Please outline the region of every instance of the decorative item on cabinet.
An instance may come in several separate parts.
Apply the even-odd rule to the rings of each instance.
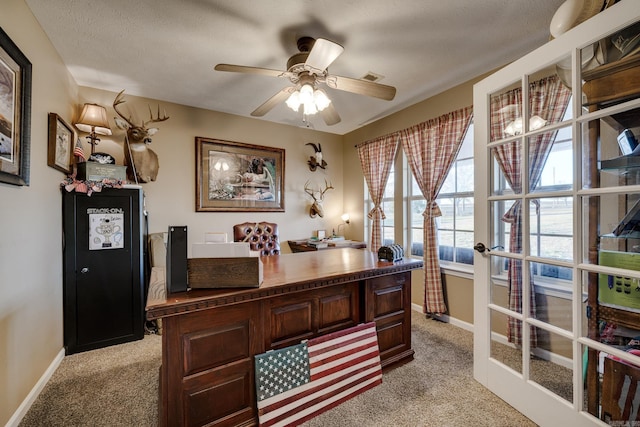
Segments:
[[[109,125],[105,108],[99,105],[90,103],[85,103],[79,119],[75,125],[79,130],[90,134],[86,138],[91,146],[91,154],[95,154],[95,147],[101,139],[96,136],[99,135],[113,135]]]
[[[152,137],[159,129],[146,127],[152,123],[156,123],[165,121],[169,119],[165,111],[162,117],[160,117],[160,107],[158,106],[157,116],[155,119],[149,106],[150,120],[142,122],[140,126],[134,124],[131,119],[131,116],[127,117],[118,110],[118,106],[124,103],[123,95],[124,89],[116,97],[112,105],[119,117],[114,118],[117,126],[126,131],[124,149],[125,164],[128,166],[127,171],[128,175],[132,181],[146,183],[156,180],[159,167],[158,157],[156,153],[147,146],[152,142]]]

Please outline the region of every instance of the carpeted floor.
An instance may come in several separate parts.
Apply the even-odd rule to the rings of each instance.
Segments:
[[[471,333],[451,325],[436,321],[414,312],[412,316],[412,343],[416,352],[415,360],[384,374],[383,384],[304,424],[308,427],[415,426],[535,426],[535,424],[477,383],[472,377],[473,357],[473,337]],[[147,335],[143,340],[65,357],[52,378],[20,424],[21,427],[40,426],[157,426],[157,410],[158,370],[161,363],[161,336]]]

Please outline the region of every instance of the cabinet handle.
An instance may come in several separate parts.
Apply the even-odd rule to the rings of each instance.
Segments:
[[[79,271],[83,274],[85,274],[89,272],[89,268],[85,267],[83,268]]]

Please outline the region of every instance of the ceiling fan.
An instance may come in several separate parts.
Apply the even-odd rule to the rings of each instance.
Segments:
[[[328,74],[328,68],[344,50],[341,45],[323,38],[301,37],[297,42],[299,52],[290,57],[287,63],[287,71],[247,66],[224,64],[217,64],[214,69],[218,71],[236,72],[288,78],[294,86],[285,87],[253,111],[250,115],[259,117],[264,115],[281,102],[286,101],[288,106],[297,112],[301,105],[305,115],[319,113],[327,125],[333,125],[339,123],[341,119],[331,102],[319,85],[324,84],[331,88],[344,91],[387,100],[392,100],[395,96],[396,91],[394,87],[369,81]]]

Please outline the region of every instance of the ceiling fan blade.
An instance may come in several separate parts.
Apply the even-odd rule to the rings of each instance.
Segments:
[[[395,87],[368,81],[338,76],[327,76],[326,83],[329,87],[336,89],[354,93],[378,98],[391,101],[395,97],[396,91]]]
[[[213,68],[217,71],[235,72],[264,75],[274,77],[287,76],[285,71],[263,68],[237,65],[228,64],[218,64]]]
[[[319,112],[325,123],[329,126],[339,123],[342,120],[331,102],[326,108]]]
[[[280,91],[266,101],[252,112],[251,111],[251,116],[258,117],[264,116],[267,113],[273,108],[280,103],[286,100],[295,89],[295,87],[285,87]]]
[[[344,50],[342,46],[334,42],[321,38],[317,38],[308,56],[304,66],[306,70],[311,70],[320,72],[320,73],[327,69],[330,64],[334,62],[337,57],[341,55]]]

